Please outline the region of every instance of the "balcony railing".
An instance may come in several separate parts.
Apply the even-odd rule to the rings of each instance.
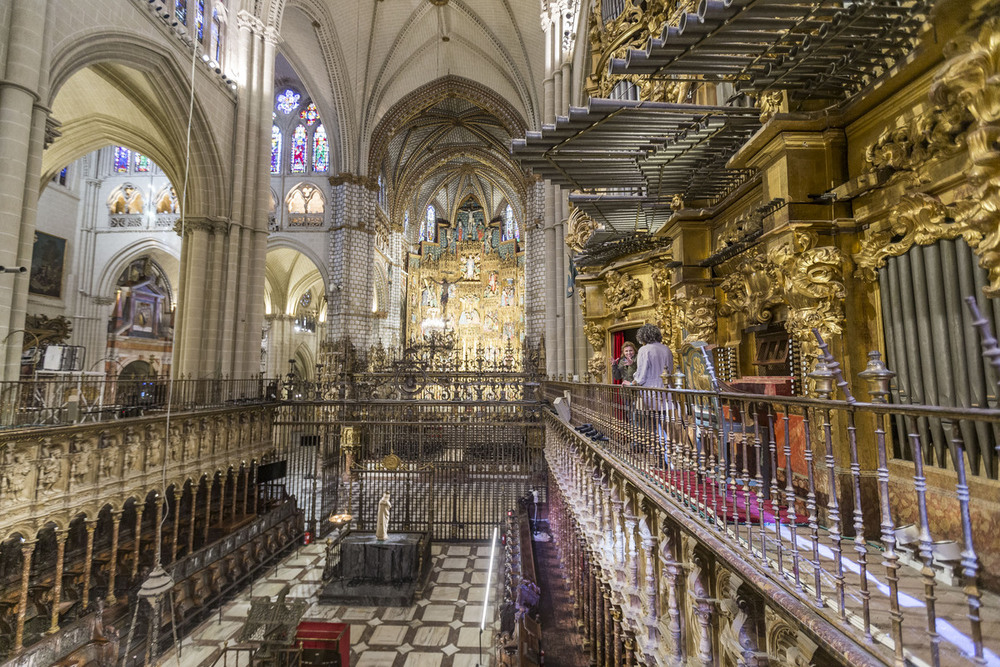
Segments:
[[[54,376],[0,383],[0,427],[54,426],[78,423],[89,423],[165,413],[169,401],[171,411],[176,412],[270,402],[279,397],[278,382],[260,378],[240,380],[216,379],[182,379],[154,378],[126,381],[68,373]]]
[[[1000,434],[1000,410],[960,409],[879,403],[883,394],[873,391],[873,402],[758,395],[723,391],[667,390],[549,382],[542,387],[549,401],[569,393],[570,423],[599,455],[662,497],[671,510],[685,513],[732,547],[737,555],[839,626],[857,633],[859,640],[881,646],[887,662],[912,664],[1000,663],[1000,544],[995,507],[1000,485],[986,475],[969,476],[965,432]],[[925,424],[937,420],[949,433],[951,456],[948,469],[930,467]],[[914,461],[894,459],[893,430],[901,422]]]

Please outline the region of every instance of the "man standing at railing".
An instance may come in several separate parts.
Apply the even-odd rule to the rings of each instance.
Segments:
[[[674,369],[673,356],[670,350],[662,341],[662,335],[659,327],[647,323],[636,332],[637,341],[641,344],[636,361],[636,369],[633,379],[633,386],[662,390],[663,386],[663,374],[671,375]],[[644,426],[648,433],[657,433],[659,443],[666,443],[666,433],[662,424],[663,412],[666,408],[666,402],[660,392],[650,391],[641,391],[638,402],[645,413]]]

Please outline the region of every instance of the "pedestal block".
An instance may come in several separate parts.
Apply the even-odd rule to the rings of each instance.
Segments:
[[[340,560],[338,566],[332,569],[333,577],[318,596],[321,604],[352,604],[366,606],[409,606],[423,591],[431,566],[430,535],[425,533],[403,533],[391,534],[384,540],[377,540],[374,533],[352,532],[345,536],[338,545]]]

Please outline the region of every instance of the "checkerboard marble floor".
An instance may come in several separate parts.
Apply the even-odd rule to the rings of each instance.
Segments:
[[[351,665],[355,667],[472,667],[492,664],[488,652],[493,640],[489,621],[482,637],[483,662],[479,653],[480,640],[479,625],[482,617],[484,589],[489,567],[489,544],[432,544],[433,563],[429,581],[422,598],[410,607],[359,607],[320,605],[317,599],[325,557],[323,543],[301,547],[226,606],[184,639],[180,657],[174,649],[161,657],[159,664],[164,666],[205,667],[212,665],[226,641],[234,645],[249,609],[249,596],[275,596],[287,582],[292,585],[288,597],[310,599],[310,605],[302,620],[319,620],[347,623],[351,626]],[[487,614],[488,619],[495,618],[495,605],[491,598]],[[228,667],[242,665],[229,656]]]

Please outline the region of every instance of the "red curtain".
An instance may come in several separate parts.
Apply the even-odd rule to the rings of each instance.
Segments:
[[[625,341],[625,335],[624,331],[612,332],[612,364],[622,356],[622,348]],[[620,384],[621,380],[613,380],[613,384]]]

